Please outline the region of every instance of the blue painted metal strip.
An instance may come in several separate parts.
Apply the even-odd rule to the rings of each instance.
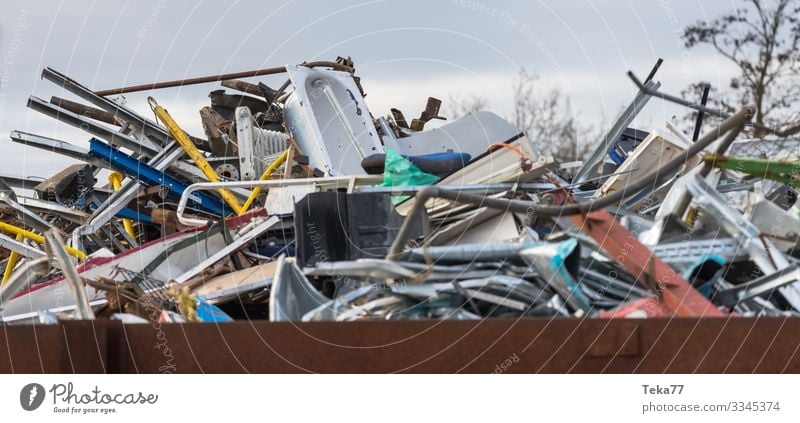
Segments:
[[[149,186],[161,185],[166,187],[170,194],[179,197],[188,188],[187,184],[136,159],[109,145],[93,137],[90,141],[90,149],[89,154],[100,159],[109,164],[111,168],[120,172]],[[228,208],[223,206],[222,202],[204,192],[196,192],[191,197],[189,203],[220,216],[224,216],[232,211]]]
[[[140,213],[132,209],[128,208],[124,208],[116,214],[116,217],[122,218],[126,218],[131,220],[152,224],[153,222],[151,217],[145,214]],[[96,210],[97,206],[91,203],[90,208],[92,210]]]
[[[126,218],[135,221],[146,223],[153,223],[152,219],[146,215],[129,208],[124,208],[118,212],[116,216],[122,218]]]

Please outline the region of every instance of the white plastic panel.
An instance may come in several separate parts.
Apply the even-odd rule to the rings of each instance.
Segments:
[[[371,155],[384,152],[380,139],[366,104],[350,74],[345,72],[308,68],[301,66],[286,66],[295,91],[288,98],[284,109],[287,126],[302,153],[309,157],[311,165],[332,176],[364,174],[361,164],[362,159]]]

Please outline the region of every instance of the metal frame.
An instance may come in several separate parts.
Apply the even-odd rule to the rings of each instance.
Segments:
[[[129,178],[123,182],[121,188],[106,199],[93,213],[91,218],[87,224],[80,228],[78,233],[85,236],[96,232],[111,219],[119,213],[137,195],[141,183],[136,178]],[[158,171],[163,171],[178,160],[184,153],[176,142],[165,148],[157,155],[148,161],[147,165]],[[103,161],[103,168],[107,164]]]
[[[179,221],[183,224],[189,226],[203,226],[209,224],[208,220],[189,218],[184,215],[188,201],[196,191],[201,191],[216,190],[222,188],[249,188],[260,187],[267,188],[304,185],[313,185],[325,189],[338,189],[345,188],[351,193],[357,185],[374,185],[383,182],[383,175],[354,175],[352,176],[313,178],[293,179],[248,181],[208,183],[197,183],[189,185],[182,193],[177,209],[177,216]]]
[[[104,167],[104,163],[93,156],[89,155],[89,151],[85,149],[64,141],[38,135],[15,130],[10,132],[10,137],[13,142],[55,153],[99,167]]]
[[[708,107],[701,103],[692,102],[676,96],[659,91],[657,87],[653,87],[641,82],[634,74],[633,72],[629,71],[628,76],[641,91],[652,97],[657,97],[663,100],[687,107],[698,111],[725,119],[729,118],[733,114]],[[752,127],[779,135],[784,135],[785,133],[769,127],[755,123],[747,123]]]
[[[76,310],[77,317],[82,320],[91,320],[95,317],[90,305],[84,284],[64,246],[64,242],[56,230],[50,230],[45,234],[46,244],[49,255],[53,256],[60,266],[64,279],[67,283],[72,293],[75,300]]]
[[[761,231],[741,214],[730,207],[722,196],[699,175],[687,183],[686,187],[698,208],[714,214],[716,220],[722,228],[736,239],[749,254],[751,258],[764,273],[769,274],[788,268],[791,264],[787,259],[774,245],[770,240],[762,236]],[[778,289],[784,297],[795,310],[800,311],[800,281],[788,286],[784,286]]]
[[[660,86],[660,82],[649,81],[640,88],[640,90],[633,100],[618,119],[600,143],[586,160],[575,176],[573,182],[578,183],[584,182],[588,178],[595,167],[599,165],[619,138],[622,133],[630,124],[649,101],[651,97],[648,90],[657,90]]]
[[[800,268],[796,264],[776,272],[728,289],[716,291],[715,297],[718,302],[732,307],[741,302],[749,299],[768,294],[776,289],[782,288],[786,285],[795,283],[800,280]]]
[[[124,174],[133,180],[137,180],[147,185],[164,185],[173,195],[180,196],[188,188],[187,184],[175,178],[128,155],[120,150],[108,145],[93,137],[90,141],[90,154],[106,161],[114,169]],[[192,197],[192,201],[205,210],[223,217],[228,213],[222,203],[207,194],[203,193]],[[117,192],[125,192],[121,190]]]
[[[30,246],[22,242],[8,236],[4,234],[0,233],[0,247],[16,253],[28,259],[36,259],[45,256],[45,252],[39,249]]]
[[[199,263],[189,270],[174,279],[174,284],[179,285],[183,284],[202,272],[204,270],[223,258],[231,254],[249,243],[281,221],[278,217],[272,216],[251,229],[247,232],[231,242],[224,248],[218,251],[205,260]]]

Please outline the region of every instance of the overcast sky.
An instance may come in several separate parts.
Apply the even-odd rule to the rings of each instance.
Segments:
[[[677,94],[692,81],[705,80],[723,86],[734,70],[709,49],[686,51],[679,36],[685,26],[700,20],[709,20],[736,6],[734,0],[585,0],[511,1],[429,0],[325,1],[321,0],[205,2],[193,3],[178,0],[100,1],[77,0],[63,1],[1,0],[0,5],[0,144],[0,173],[50,176],[70,161],[9,142],[6,134],[15,129],[32,132],[86,146],[89,135],[25,108],[29,94],[48,100],[52,95],[73,98],[39,76],[47,65],[96,90],[105,88],[299,63],[305,60],[331,60],[338,56],[352,56],[367,93],[367,103],[373,115],[386,115],[391,107],[400,107],[409,118],[418,115],[429,95],[446,100],[455,94],[476,93],[488,97],[490,110],[508,116],[512,101],[511,82],[521,66],[540,75],[542,88],[559,87],[570,96],[574,108],[588,121],[613,120],[637,91],[625,73],[632,69],[643,78],[659,56],[666,60],[657,77],[664,91]],[[208,103],[207,94],[219,84],[207,84],[191,87],[160,90],[152,93],[191,134],[202,135],[198,110]],[[637,123],[643,129],[659,126],[678,110],[654,99]],[[127,95],[128,104],[141,113],[148,113],[144,93]],[[269,76],[260,80],[274,87],[284,82],[281,76]]]

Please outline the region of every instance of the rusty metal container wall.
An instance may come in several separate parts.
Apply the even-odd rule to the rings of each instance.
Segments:
[[[408,321],[404,322],[302,323],[232,322],[210,328],[208,324],[127,325],[114,321],[77,321],[51,325],[6,326],[0,333],[0,344],[6,346],[0,356],[0,373],[253,373],[379,373],[398,372],[421,373],[660,373],[791,373],[800,372],[800,318],[695,318],[657,319],[497,319],[482,321]]]

